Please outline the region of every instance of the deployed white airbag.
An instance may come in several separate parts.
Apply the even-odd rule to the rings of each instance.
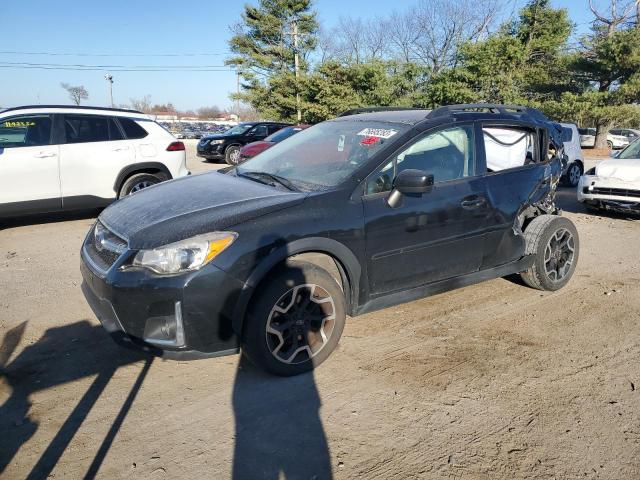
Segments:
[[[523,166],[527,157],[527,152],[532,152],[531,143],[531,136],[529,132],[512,129],[491,127],[493,128],[483,128],[487,167],[490,171],[498,171],[510,168]]]

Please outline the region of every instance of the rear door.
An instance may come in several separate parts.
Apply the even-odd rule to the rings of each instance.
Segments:
[[[395,154],[366,180],[365,193],[363,198],[369,285],[370,292],[374,295],[405,289],[477,271],[482,261],[485,222],[489,215],[483,178],[476,176],[474,129],[473,124],[461,124],[427,132]],[[400,206],[392,208],[386,203],[395,176],[404,169],[417,169],[434,175],[434,184],[431,191],[422,195],[405,195]]]
[[[130,141],[125,139],[123,132],[114,117],[96,115],[64,114],[65,143],[61,146],[60,159],[61,184],[64,208],[76,208],[116,197],[114,186],[118,173],[126,166],[134,163],[136,156],[134,149]]]
[[[0,120],[0,214],[5,215],[55,211],[61,209],[61,192],[59,174],[59,145],[53,145],[53,115],[45,114],[32,114],[30,115],[18,115]]]
[[[492,216],[487,219],[487,231],[482,266],[482,270],[509,263],[522,257],[525,246],[523,236],[517,230],[518,216],[527,205],[540,200],[549,191],[550,169],[547,154],[548,137],[545,129],[536,128],[524,123],[484,122],[479,125],[479,135],[483,140],[479,148],[481,152],[479,156],[484,162],[487,196]]]

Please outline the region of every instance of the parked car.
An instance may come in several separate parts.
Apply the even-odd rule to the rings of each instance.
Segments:
[[[89,231],[81,250],[84,295],[102,323],[118,342],[171,358],[197,358],[243,352],[256,363],[274,374],[293,375],[315,368],[329,356],[339,341],[347,315],[354,316],[484,280],[519,273],[526,285],[543,290],[556,290],[566,285],[575,270],[579,252],[579,236],[570,219],[560,216],[554,204],[555,190],[561,174],[562,130],[533,108],[482,104],[443,107],[435,110],[388,110],[344,116],[315,125],[225,173],[212,172],[154,187],[110,205]]]
[[[262,140],[250,143],[242,147],[240,151],[240,162],[243,162],[250,158],[251,158],[274,145],[309,127],[309,125],[303,125],[291,126],[283,128]]]
[[[583,175],[580,180],[578,188],[578,200],[586,205],[588,209],[599,210],[609,210],[627,213],[640,213],[640,139],[637,139],[621,152],[614,154],[614,158],[602,161]]]
[[[39,105],[13,108],[0,112],[0,217],[105,206],[114,200],[166,180],[188,175],[184,145],[176,140],[169,132],[139,111],[93,107],[47,106]]]
[[[592,148],[595,146],[596,128],[582,128],[579,129],[581,144],[582,147],[588,148]],[[621,149],[629,145],[629,140],[625,137],[621,135],[615,135],[608,131],[607,136],[607,144],[609,149]]]
[[[610,130],[609,134],[616,135],[626,137],[630,143],[634,141],[640,137],[640,130],[636,129],[624,128],[614,129]]]
[[[236,165],[240,159],[240,151],[241,147],[249,143],[261,140],[284,127],[289,126],[289,124],[274,122],[247,122],[239,124],[222,134],[216,135],[209,135],[202,138],[197,146],[197,155],[208,160],[220,160],[224,159],[229,165]]]
[[[584,170],[584,163],[579,132],[576,124],[566,123],[562,123],[562,138],[564,146],[564,152],[567,157],[567,161],[563,173],[561,180],[565,186],[576,187]]]

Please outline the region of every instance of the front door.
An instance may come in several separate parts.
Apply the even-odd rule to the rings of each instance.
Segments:
[[[364,207],[369,286],[372,295],[382,294],[413,287],[477,271],[482,261],[485,220],[491,214],[486,198],[483,176],[476,176],[474,129],[472,124],[444,128],[426,133],[391,159],[367,179],[363,201]],[[434,176],[434,185],[430,192],[420,195],[404,195],[402,204],[393,209],[386,203],[394,179],[404,169],[418,169]]]
[[[0,214],[9,215],[56,211],[61,209],[61,194],[59,174],[59,145],[51,145],[52,115],[31,114],[33,115],[20,115],[0,120]]]

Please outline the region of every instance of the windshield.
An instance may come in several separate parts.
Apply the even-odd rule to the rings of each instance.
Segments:
[[[622,150],[618,156],[619,159],[640,159],[640,139],[637,139],[628,146],[623,150]]]
[[[300,127],[286,127],[281,129],[269,136],[264,139],[264,141],[269,142],[277,143],[301,131],[303,129]]]
[[[235,172],[239,175],[249,172],[260,172],[285,178],[297,187],[306,190],[320,190],[338,185],[349,177],[352,173],[389,144],[394,137],[406,131],[408,127],[404,125],[379,122],[342,121],[327,121],[304,130],[284,142],[279,143],[239,166]]]
[[[239,124],[230,129],[225,132],[224,131],[224,135],[240,135],[244,133],[252,127],[253,127],[253,124]]]

